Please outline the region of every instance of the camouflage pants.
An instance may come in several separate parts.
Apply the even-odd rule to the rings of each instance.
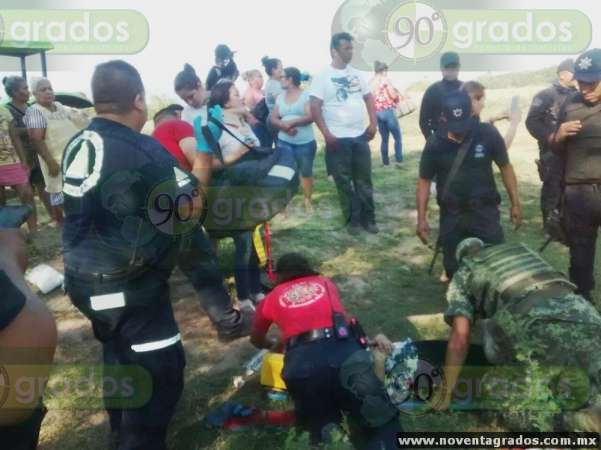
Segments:
[[[601,369],[601,353],[598,346],[601,341],[601,318],[594,308],[580,296],[568,294],[549,300],[520,317],[505,315],[504,320],[511,320],[511,325],[504,324],[503,328],[514,344],[515,359],[511,365],[497,367],[485,375],[483,382],[486,398],[492,402],[489,409],[502,411],[502,420],[510,429],[535,430],[566,428],[559,420],[591,405],[600,405]]]

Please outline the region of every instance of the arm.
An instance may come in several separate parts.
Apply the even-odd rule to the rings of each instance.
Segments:
[[[47,147],[45,141],[45,129],[41,128],[35,128],[33,129],[29,129],[29,134],[32,146],[38,155],[44,160],[48,167],[51,176],[58,176],[60,169],[59,161],[55,161]]]
[[[327,126],[323,117],[322,109],[323,101],[317,97],[311,96],[310,105],[311,114],[315,123],[323,135],[326,142],[326,150],[335,150],[337,144],[336,143],[337,139],[329,130]]]
[[[510,213],[511,221],[516,230],[520,227],[522,220],[522,209],[518,194],[517,179],[512,165],[509,163],[500,167],[499,167],[504,185],[509,197],[511,204],[511,208]]]
[[[304,108],[304,116],[297,119],[292,120],[288,122],[289,125],[293,127],[300,127],[309,125],[313,123],[313,119],[311,111],[310,102],[306,102]]]
[[[424,94],[421,105],[420,110],[419,123],[420,129],[426,141],[433,132],[432,119],[432,111],[434,108],[434,102],[432,90],[432,87],[429,87]]]
[[[417,219],[418,220],[416,234],[424,244],[427,244],[430,232],[430,229],[427,218],[427,214],[430,192],[431,181],[425,178],[419,177],[417,182],[416,193]]]
[[[539,143],[547,145],[549,144],[554,132],[553,128],[549,124],[548,118],[553,100],[552,96],[546,91],[542,91],[534,97],[527,116],[525,123],[527,129],[533,138],[535,138]]]
[[[289,122],[285,122],[281,120],[281,115],[279,110],[279,106],[276,104],[272,110],[270,117],[270,121],[273,126],[277,129],[282,131],[286,133],[291,130],[292,127]]]
[[[518,110],[515,116],[511,117],[510,125],[504,137],[505,144],[507,149],[509,149],[514,141],[521,118],[521,111]]]
[[[377,119],[375,105],[375,101],[373,96],[370,92],[363,97],[366,105],[369,117],[369,125],[366,132],[368,140],[372,140],[375,137],[377,129]]]
[[[20,138],[17,133],[17,129],[12,121],[9,127],[9,136],[15,149],[17,155],[19,159],[23,165],[27,166],[27,160],[25,152]]]
[[[445,359],[444,372],[446,383],[446,390],[440,404],[433,405],[439,409],[447,409],[450,403],[454,389],[466,358],[469,349],[471,330],[471,324],[468,318],[461,316],[454,316],[452,323],[452,329],[449,337]]]

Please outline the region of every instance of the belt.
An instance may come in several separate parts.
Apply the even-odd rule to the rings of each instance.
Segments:
[[[329,327],[325,328],[314,329],[289,338],[286,344],[286,350],[288,351],[296,347],[301,344],[331,338],[335,336],[333,328]]]
[[[552,285],[546,286],[540,289],[535,289],[530,292],[514,306],[514,312],[516,313],[523,314],[540,303],[554,297],[567,294],[574,292],[574,288],[569,285],[556,283]]]
[[[87,272],[75,267],[69,266],[65,266],[65,271],[67,275],[78,279],[85,280],[102,282],[117,281],[136,278],[149,270],[148,265],[134,265],[124,269],[112,272],[105,273],[91,272]]]

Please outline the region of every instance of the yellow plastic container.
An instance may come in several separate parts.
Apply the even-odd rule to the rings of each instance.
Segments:
[[[284,380],[282,379],[281,374],[284,364],[284,355],[280,353],[273,353],[269,352],[264,356],[261,369],[260,382],[262,385],[274,390],[286,391],[286,386]]]

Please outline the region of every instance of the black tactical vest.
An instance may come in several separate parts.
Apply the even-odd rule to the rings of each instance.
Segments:
[[[580,102],[569,104],[566,108],[566,116],[565,121],[570,121],[579,120],[582,124],[582,128],[578,134],[566,140],[565,159],[566,157],[565,176],[565,180],[566,184],[574,184],[601,183],[601,105],[590,106]]]

